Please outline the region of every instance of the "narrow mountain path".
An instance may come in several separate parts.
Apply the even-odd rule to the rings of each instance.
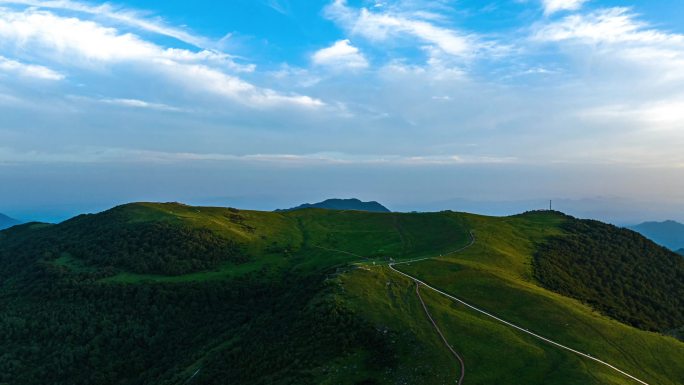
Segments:
[[[427,307],[420,294],[420,284],[416,284],[416,293],[428,318],[439,335],[446,346],[458,361],[460,364],[460,377],[457,382],[458,385],[462,385],[465,374],[465,364],[462,358],[454,349],[450,344],[432,317]]]
[[[366,258],[360,255],[350,252],[342,250],[335,249],[323,247],[322,246],[312,245],[311,247],[327,251],[336,252],[345,254],[364,259],[366,259]]]
[[[476,307],[462,300],[431,286],[415,277],[396,269],[394,266],[430,259],[433,257],[423,258],[395,263],[391,263],[388,265],[391,270],[408,278],[420,286],[421,285],[465,306],[471,309],[510,327],[550,344],[596,362],[613,370],[643,385],[651,385],[646,382],[606,362],[596,358],[590,355],[571,348],[554,341],[548,338],[544,337],[512,323],[504,320],[486,311]],[[475,240],[473,232],[470,232],[471,240],[470,244],[449,254],[455,253],[466,249],[474,244]],[[443,339],[443,334],[438,330]],[[447,346],[450,346],[446,340]]]

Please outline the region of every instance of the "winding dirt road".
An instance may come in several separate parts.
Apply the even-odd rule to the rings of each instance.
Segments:
[[[465,376],[465,364],[462,358],[453,348],[449,343],[429,312],[425,303],[422,298],[420,294],[420,284],[416,284],[416,293],[428,318],[434,327],[444,343],[460,364],[460,377],[457,382],[458,385],[461,385]]]
[[[408,278],[413,281],[419,286],[421,285],[427,288],[445,296],[471,309],[510,327],[514,328],[520,331],[552,345],[571,352],[582,357],[589,359],[613,370],[643,385],[651,385],[646,382],[606,362],[596,358],[590,355],[571,348],[554,341],[548,338],[544,337],[512,323],[504,320],[486,311],[469,304],[462,300],[431,286],[415,277],[397,269],[393,266],[426,260],[432,258],[422,258],[420,259],[412,260],[395,263],[391,263],[388,265],[391,270]],[[471,243],[464,247],[449,254],[455,253],[466,249],[474,244],[475,238],[472,232],[470,232],[471,239]],[[451,350],[451,348],[441,332],[430,316],[430,318],[437,330],[444,341]],[[427,310],[423,302],[423,307]],[[451,351],[458,356],[455,351]]]

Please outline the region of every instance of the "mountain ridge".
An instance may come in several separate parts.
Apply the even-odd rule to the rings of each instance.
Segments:
[[[533,332],[590,354],[651,383],[678,385],[677,378],[684,378],[684,343],[663,334],[677,335],[682,321],[670,304],[684,298],[679,279],[657,279],[674,274],[684,278],[683,260],[634,232],[576,219],[558,212],[538,211],[507,217],[492,217],[447,211],[435,213],[378,213],[348,210],[298,210],[286,212],[265,212],[216,207],[196,207],[175,203],[132,203],[97,214],[82,215],[56,225],[32,223],[0,232],[0,283],[0,313],[3,353],[0,357],[0,383],[75,385],[173,385],[189,381],[197,385],[242,384],[440,384],[453,382],[457,371],[416,296],[416,284],[388,268],[390,260],[409,261],[400,268],[429,284]],[[473,383],[524,383],[528,385],[632,385],[606,368],[589,367],[576,356],[487,319],[435,293],[422,291],[424,303],[448,341],[466,362],[466,381]],[[597,260],[622,247],[629,251],[639,279],[649,284],[652,327],[634,328],[647,318],[630,311],[629,302],[594,303],[601,297],[618,298],[603,287],[612,285],[627,298],[641,299],[640,285],[602,273],[606,264],[624,264],[620,257],[603,263],[582,263],[586,254]],[[594,266],[608,284],[594,287],[579,281],[580,290],[563,295],[564,284],[578,273],[591,273]],[[557,257],[583,268],[558,281],[547,281]],[[601,230],[601,242],[585,243],[585,234]],[[543,268],[545,285],[540,285],[533,272]],[[193,248],[177,248],[188,241]],[[671,322],[661,314],[678,317]],[[658,329],[663,335],[643,330]]]
[[[389,213],[391,211],[381,204],[376,201],[371,201],[365,202],[355,198],[344,199],[336,198],[332,198],[316,203],[306,203],[292,208],[277,210],[275,211],[291,211],[312,208],[316,208],[334,210],[351,210],[371,212],[380,212]]]
[[[4,214],[0,213],[0,230],[1,230],[17,225],[21,224],[22,222],[16,219],[10,217]]]
[[[637,232],[659,244],[672,250],[684,249],[684,224],[678,222],[673,220],[665,220],[667,221],[657,222],[653,221],[649,222],[644,222],[634,226],[628,227],[632,230]]]

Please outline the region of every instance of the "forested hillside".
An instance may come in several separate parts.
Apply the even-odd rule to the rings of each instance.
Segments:
[[[611,317],[643,329],[663,332],[684,331],[684,259],[663,247],[656,246],[649,240],[635,232],[595,221],[570,219],[562,227],[567,234],[550,238],[535,254],[535,277],[545,286],[555,291],[581,300],[600,310]]]
[[[32,223],[0,232],[0,284],[0,384],[180,384],[192,377],[196,384],[295,384],[318,383],[349,362],[363,370],[348,368],[338,375],[349,384],[382,377],[396,366],[396,334],[382,331],[338,302],[327,279],[341,267],[340,262],[361,260],[358,256],[325,250],[336,247],[378,256],[386,250],[394,255],[416,256],[423,252],[436,253],[468,239],[459,226],[439,232],[435,230],[456,222],[431,214],[403,218],[310,210],[296,214],[261,213],[219,208],[197,208],[176,204],[127,204],[99,214],[80,216],[58,225]],[[418,232],[423,226],[434,227],[434,234],[421,241]]]
[[[532,255],[545,256],[556,241],[594,236],[594,225],[588,230],[557,213],[538,213],[502,219],[450,212],[405,214],[309,209],[277,213],[168,204],[142,203],[121,206],[99,214],[81,216],[57,225],[31,223],[0,232],[0,384],[100,384],[104,385],[191,384],[442,384],[454,381],[455,367],[415,297],[415,284],[385,267],[389,260],[422,259],[406,266],[427,281],[527,327],[596,354],[655,383],[671,385],[684,376],[684,344],[673,339],[646,332],[596,316],[592,309],[534,285]],[[583,384],[630,385],[629,381],[605,368],[590,366],[573,355],[480,318],[429,293],[423,295],[453,344],[466,358],[468,383]],[[597,255],[619,255],[628,261],[640,254],[661,256],[651,243],[628,243],[607,227],[590,249]],[[634,287],[660,300],[678,287],[643,284],[641,275],[626,275],[619,285]],[[638,319],[676,325],[681,314],[673,311],[669,318],[658,312]],[[611,291],[602,293],[627,309],[630,304]],[[472,248],[453,254],[470,242],[470,230],[477,236]],[[661,273],[657,265],[648,269],[650,279]],[[680,278],[680,265],[675,264],[671,273]],[[649,329],[651,324],[631,323]],[[609,313],[619,320],[623,313]],[[631,357],[644,354],[638,362]]]

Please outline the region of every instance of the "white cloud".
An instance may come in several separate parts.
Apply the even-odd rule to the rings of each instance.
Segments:
[[[657,153],[681,161],[678,149],[682,103],[666,103],[684,87],[684,50],[681,36],[651,27],[624,8],[616,8],[542,19],[532,29],[532,38],[516,44],[529,44],[507,63],[463,60],[480,54],[485,40],[450,27],[447,20],[396,6],[397,2],[363,11],[339,0],[328,9],[328,14],[349,32],[349,40],[341,40],[311,55],[309,68],[290,67],[285,64],[264,75],[254,65],[242,66],[232,63],[232,56],[210,50],[169,47],[132,33],[117,24],[115,29],[96,16],[93,22],[35,9],[16,11],[0,8],[0,52],[14,62],[40,64],[67,72],[71,81],[59,83],[59,97],[32,87],[0,84],[0,94],[11,95],[41,105],[58,105],[48,119],[71,129],[72,137],[64,136],[61,145],[72,140],[80,144],[133,146],[129,138],[113,144],[77,134],[95,120],[103,133],[114,128],[125,107],[139,110],[130,116],[130,126],[172,136],[179,154],[148,154],[149,159],[218,159],[300,163],[441,164],[516,162],[545,163],[555,159],[600,161],[606,153],[630,147],[629,136],[637,132],[653,143],[664,138],[668,142]],[[373,57],[374,71],[363,71],[363,82],[342,82],[325,68],[366,69],[373,51],[370,41],[389,53]],[[218,140],[208,145],[186,130],[167,130],[170,127],[197,127]],[[88,95],[102,95],[79,106],[77,101],[59,102],[65,95],[82,92]],[[291,106],[327,113],[289,114]],[[416,60],[412,49],[404,59],[406,45],[426,53]],[[15,127],[30,127],[18,110]],[[73,113],[83,117],[81,126],[70,125]],[[195,154],[182,152],[189,149],[230,154]],[[522,78],[520,74],[549,74],[552,70],[556,75]],[[513,73],[519,78],[501,84],[504,75]],[[17,101],[0,97],[0,103],[10,106]],[[389,149],[399,155],[358,155],[382,153]],[[184,114],[165,114],[158,111],[178,111],[182,107]],[[476,151],[463,143],[478,143]],[[467,45],[461,48],[450,37]],[[460,156],[436,156],[432,154],[456,154]],[[406,44],[393,52],[393,45]],[[40,99],[57,103],[36,103]],[[228,155],[247,152],[254,155]],[[261,109],[275,109],[262,114]]]
[[[15,12],[7,10],[0,10],[0,36],[2,40],[0,45],[10,48],[34,49],[37,54],[42,54],[61,61],[68,61],[72,63],[110,62],[136,60],[148,60],[155,57],[163,56],[163,50],[154,44],[144,41],[132,34],[119,34],[116,29],[104,27],[94,22],[82,20],[70,17],[61,17],[48,12],[29,10],[22,12]]]
[[[684,78],[684,73],[681,69],[684,65],[684,35],[666,32],[652,28],[641,20],[627,8],[609,8],[589,13],[570,15],[560,20],[538,26],[532,37],[533,41],[558,44],[562,47],[572,48],[567,52],[586,58],[597,69],[602,65],[607,68],[613,67],[604,74],[610,78],[618,74],[624,76],[626,82],[631,82],[641,78],[648,78],[648,81],[660,83]],[[627,75],[624,71],[631,72]]]
[[[162,66],[157,69],[166,73],[187,88],[229,98],[239,103],[250,105],[256,107],[274,107],[280,105],[294,105],[309,108],[323,107],[325,103],[318,99],[302,95],[286,95],[267,88],[260,88],[238,78],[224,73],[203,65],[196,64],[192,65],[184,64],[179,64],[169,60],[160,62]]]
[[[546,41],[580,40],[593,43],[684,43],[683,35],[665,33],[654,29],[649,29],[647,24],[639,21],[634,14],[630,13],[629,9],[619,7],[604,9],[587,14],[570,15],[557,22],[551,23],[540,28],[535,35],[536,39]]]
[[[61,80],[66,77],[62,74],[51,69],[43,66],[23,63],[0,56],[0,71],[6,72],[23,77],[26,77],[44,80]]]
[[[44,1],[28,0],[0,0],[0,4],[12,4],[23,5],[37,8],[62,10],[87,14],[105,18],[146,31],[174,38],[178,40],[192,45],[196,47],[207,48],[214,46],[206,38],[195,35],[185,30],[169,26],[160,18],[150,18],[144,17],[141,13],[123,8],[117,7],[107,3],[95,6],[82,2],[67,0],[48,0]]]
[[[233,61],[233,56],[216,51],[204,50],[196,52],[185,49],[168,48],[164,50],[163,56],[178,62],[195,62],[210,63],[215,66],[227,69],[235,72],[250,73],[254,72],[256,69],[256,64],[241,64]]]
[[[360,52],[358,48],[354,47],[348,39],[336,41],[332,46],[320,50],[313,54],[312,59],[314,64],[323,66],[327,66],[340,69],[362,69],[368,67],[368,62],[364,55]]]
[[[165,110],[172,109],[171,107],[163,104],[153,103],[148,102],[136,99],[102,99],[101,101],[105,103],[120,105],[129,107],[161,109]]]
[[[108,98],[94,99],[75,96],[74,99],[86,100],[105,104],[118,106],[130,108],[135,108],[156,110],[163,111],[175,111],[173,112],[183,111],[183,109],[165,104],[161,103],[156,103],[142,100],[138,99],[118,98]]]
[[[549,15],[561,11],[572,11],[579,10],[588,0],[542,0],[542,4],[544,9],[544,14]]]
[[[684,99],[671,98],[670,99],[633,105],[626,105],[622,104],[614,105],[609,105],[590,109],[583,111],[580,115],[586,118],[592,118],[602,120],[605,122],[620,122],[630,124],[638,124],[642,129],[639,131],[679,131],[684,130]]]
[[[373,41],[383,42],[402,37],[408,37],[417,39],[423,44],[429,44],[450,55],[462,57],[471,56],[476,49],[472,38],[453,29],[439,26],[426,19],[421,18],[421,14],[411,13],[410,14],[382,12],[384,7],[375,8],[380,12],[374,12],[364,8],[357,10],[347,6],[346,0],[336,0],[327,7],[325,13],[328,17],[342,25],[353,35],[358,35]]]
[[[103,26],[92,21],[86,21],[71,17],[61,17],[50,12],[31,9],[19,12],[0,9],[0,48],[12,51],[29,52],[43,60],[82,68],[86,70],[99,70],[122,64],[132,64],[135,70],[156,76],[165,75],[165,81],[198,93],[205,92],[230,99],[241,104],[257,107],[269,107],[277,105],[295,105],[307,107],[323,106],[323,102],[306,96],[284,94],[265,88],[259,88],[223,70],[250,71],[250,69],[231,65],[230,58],[223,54],[207,51],[194,52],[185,49],[165,48],[130,33],[122,33],[117,29]]]

